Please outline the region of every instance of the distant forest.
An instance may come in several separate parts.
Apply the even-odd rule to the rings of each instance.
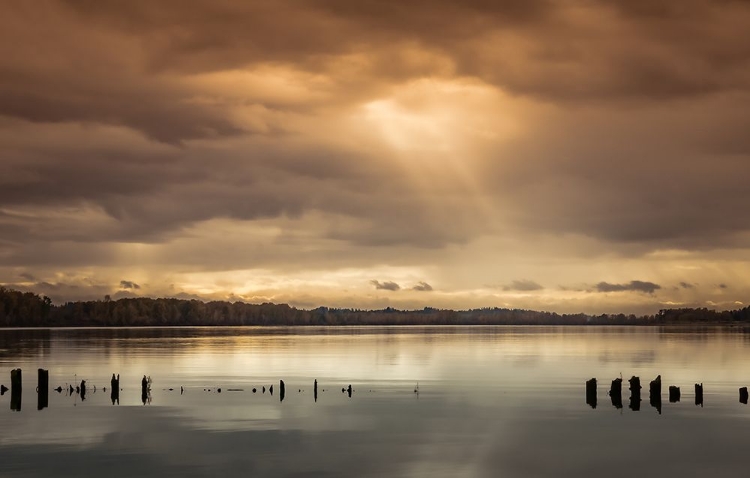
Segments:
[[[55,306],[48,297],[0,287],[0,327],[90,327],[189,326],[275,326],[368,325],[654,325],[750,323],[750,307],[728,311],[716,311],[703,308],[664,309],[653,315],[640,316],[619,314],[613,315],[562,314],[515,309],[487,308],[460,311],[425,308],[421,310],[400,310],[389,308],[377,310],[338,309],[323,307],[311,310],[298,309],[284,304],[250,304],[238,302],[186,300],[171,298],[124,298],[117,300],[78,301]]]

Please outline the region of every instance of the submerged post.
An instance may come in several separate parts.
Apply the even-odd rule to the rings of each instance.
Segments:
[[[595,409],[597,405],[597,382],[596,377],[586,381],[586,404],[590,406]]]
[[[748,389],[747,387],[743,387],[739,389],[740,397],[740,402],[744,404],[748,404]]]
[[[641,391],[640,378],[636,376],[632,376],[629,380],[629,389],[631,393],[630,398],[629,408],[633,411],[640,411]]]
[[[110,398],[114,406],[116,402],[119,406],[119,394],[120,390],[119,383],[119,373],[116,377],[114,373],[113,374],[111,380]]]
[[[19,369],[13,369],[11,372],[11,410],[17,411],[21,411],[22,397],[22,371],[19,367]]]
[[[141,397],[143,405],[145,405],[148,399],[148,380],[146,376],[147,375],[144,375],[141,383],[142,387],[142,393]]]
[[[680,388],[676,386],[669,386],[669,402],[672,403],[676,403],[680,401]]]
[[[348,396],[350,398],[351,398],[353,390],[351,385],[350,383],[347,390]]]
[[[39,367],[38,372],[38,385],[37,389],[38,395],[38,411],[48,407],[49,395],[49,374],[48,370],[45,370]]]
[[[279,394],[280,402],[284,402],[283,401],[285,397],[285,385],[283,380],[280,380],[279,387],[280,391]]]
[[[620,409],[623,407],[622,402],[622,378],[618,378],[612,381],[611,386],[609,393],[611,400],[612,404],[615,408]]]
[[[662,405],[661,396],[661,377],[662,376],[658,375],[655,380],[650,382],[650,404],[655,408],[656,408],[658,413],[661,414]]]
[[[695,387],[695,404],[696,406],[700,405],[702,408],[703,404],[703,384],[697,384],[696,382]]]

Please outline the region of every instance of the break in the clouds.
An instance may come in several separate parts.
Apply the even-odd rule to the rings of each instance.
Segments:
[[[577,312],[652,312],[667,306],[733,307],[750,293],[750,191],[745,182],[750,172],[750,50],[747,46],[750,4],[739,1],[596,0],[428,1],[259,0],[106,2],[51,0],[7,4],[0,21],[0,283],[53,294],[56,301],[118,293],[199,297],[354,307],[516,307]],[[384,277],[404,287],[399,294],[380,294],[370,278]],[[729,284],[733,287],[633,287],[633,276],[648,284]],[[641,294],[589,294],[585,289],[599,283]],[[535,288],[533,284],[562,284],[561,289]],[[421,284],[441,284],[428,295]]]

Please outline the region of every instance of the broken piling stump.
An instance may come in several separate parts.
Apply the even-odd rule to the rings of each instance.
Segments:
[[[703,404],[703,384],[697,384],[696,382],[695,387],[695,404],[696,406],[700,405],[702,408]]]
[[[120,390],[119,381],[120,378],[118,373],[116,377],[114,373],[113,373],[110,384],[111,384],[110,398],[112,402],[112,405],[119,404],[119,394]]]
[[[743,387],[739,389],[740,398],[740,402],[744,404],[748,404],[748,389],[747,387]]]
[[[11,410],[17,411],[21,411],[22,397],[22,372],[20,368],[18,369],[13,369],[11,372],[11,405],[10,403]]]
[[[660,395],[661,393],[661,377],[659,374],[654,380],[650,382],[650,394],[656,394]]]
[[[630,398],[629,408],[633,411],[640,411],[641,395],[641,391],[640,378],[636,376],[632,376],[628,381],[629,382]]]
[[[38,411],[48,407],[49,397],[49,374],[48,370],[45,370],[39,367],[38,372],[38,384],[37,388],[38,396]]]
[[[595,409],[597,405],[597,384],[596,377],[586,381],[586,404],[590,406]]]
[[[672,403],[678,403],[680,400],[680,388],[676,386],[669,386],[669,402]]]
[[[658,375],[655,380],[651,381],[649,389],[650,401],[651,406],[655,407],[660,415],[661,413],[662,406],[661,393],[661,377],[662,376]]]
[[[149,392],[149,386],[147,377],[144,375],[141,382],[142,388],[142,393],[141,397],[143,405],[147,403],[149,396],[148,398]]]
[[[0,385],[0,396],[5,394],[9,389],[4,385]]]
[[[612,381],[611,386],[609,393],[611,400],[612,405],[619,410],[623,407],[622,402],[622,378],[617,378]]]

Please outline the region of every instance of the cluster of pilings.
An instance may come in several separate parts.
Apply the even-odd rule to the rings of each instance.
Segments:
[[[649,383],[649,399],[650,405],[656,409],[661,415],[662,407],[661,388],[662,390],[661,375],[659,375]],[[634,411],[640,410],[641,396],[641,390],[640,377],[633,376],[628,380],[630,393],[629,404],[629,408]],[[622,378],[617,378],[611,381],[610,389],[608,392],[612,405],[618,409],[623,409],[622,396]],[[592,378],[586,382],[586,403],[593,408],[597,408],[597,378]],[[669,403],[676,403],[681,401],[681,391],[679,386],[668,386]],[[695,405],[703,407],[703,383],[697,383],[694,385],[695,395]],[[748,394],[747,387],[740,388],[740,402],[746,404],[748,400]]]
[[[38,400],[38,411],[49,407],[49,371],[41,368],[38,371],[38,384],[37,388]],[[15,411],[21,411],[22,383],[22,372],[20,368],[11,371],[11,409]],[[71,395],[78,394],[82,401],[86,399],[87,388],[86,381],[84,379],[76,386],[66,384],[66,388],[59,386],[53,390],[59,393],[66,391]],[[113,405],[119,404],[120,396],[120,374],[113,374],[110,383],[110,398]],[[141,399],[144,405],[151,402],[151,378],[144,375],[141,384]],[[285,399],[286,389],[284,381],[280,379],[278,388],[280,403]],[[342,388],[342,393],[346,394],[351,398],[354,391],[350,383],[347,387]],[[313,386],[313,392],[315,403],[318,398],[318,382],[315,378]],[[0,395],[4,395],[9,389],[4,385],[0,385]],[[270,385],[269,390],[272,397],[274,392],[274,386]],[[228,391],[244,391],[241,389],[228,389]],[[262,393],[266,393],[266,387],[262,386]],[[184,389],[181,385],[180,394],[184,394]],[[256,393],[257,389],[253,388],[251,393]],[[221,388],[216,388],[217,392],[221,393]]]

